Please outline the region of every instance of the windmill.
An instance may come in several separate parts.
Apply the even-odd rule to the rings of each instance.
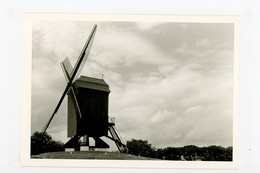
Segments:
[[[120,152],[128,152],[127,147],[123,144],[118,132],[117,132],[114,119],[110,122],[108,115],[108,101],[110,90],[108,84],[102,79],[93,78],[85,76],[78,77],[85,63],[90,52],[91,47],[93,43],[95,34],[97,29],[97,25],[94,26],[86,42],[74,67],[73,68],[68,58],[62,61],[61,65],[67,84],[59,101],[52,115],[43,128],[41,132],[46,132],[53,118],[59,109],[62,102],[66,95],[68,96],[68,112],[67,135],[71,139],[65,144],[65,148],[72,148],[76,149],[80,147],[80,145],[87,146],[90,148],[109,148],[109,145],[103,141],[100,137],[104,136],[114,141],[117,147]],[[92,146],[89,145],[89,139],[90,137],[94,139],[96,145]],[[84,136],[83,143],[79,144],[79,139]],[[110,137],[108,134],[109,131]]]

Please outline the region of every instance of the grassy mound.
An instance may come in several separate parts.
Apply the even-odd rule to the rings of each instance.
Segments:
[[[32,155],[31,158],[34,159],[91,159],[110,160],[154,160],[156,159],[152,158],[141,157],[129,154],[116,152],[95,151],[94,151],[75,151],[71,152],[54,152],[44,153],[37,155]]]

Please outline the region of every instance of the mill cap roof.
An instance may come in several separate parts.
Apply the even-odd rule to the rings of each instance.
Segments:
[[[91,77],[84,76],[80,76],[80,78],[75,81],[73,85],[74,85],[75,88],[84,88],[96,90],[108,92],[110,92],[109,86],[104,80],[104,79],[93,78]]]

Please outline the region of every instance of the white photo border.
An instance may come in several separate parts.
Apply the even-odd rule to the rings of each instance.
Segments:
[[[37,166],[60,167],[86,167],[109,168],[188,168],[192,169],[196,168],[201,169],[237,169],[238,165],[238,102],[239,66],[239,36],[240,20],[239,16],[209,16],[203,15],[199,16],[185,15],[129,15],[107,14],[73,14],[65,13],[67,14],[57,13],[25,13],[23,17],[23,38],[22,42],[23,46],[22,59],[22,93],[21,138],[21,166]],[[188,162],[172,161],[139,161],[121,160],[85,160],[63,159],[30,159],[30,145],[31,123],[31,90],[32,56],[32,22],[36,20],[48,20],[50,21],[55,20],[62,21],[60,20],[79,21],[124,21],[147,22],[171,22],[194,23],[234,23],[234,74],[233,97],[233,161],[229,162],[219,161]]]

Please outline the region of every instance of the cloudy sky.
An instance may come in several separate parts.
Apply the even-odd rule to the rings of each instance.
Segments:
[[[234,24],[194,23],[168,23],[104,22],[36,21],[33,24],[32,56],[33,60],[32,71],[32,109],[31,132],[40,131],[53,112],[66,85],[60,63],[64,58],[69,57],[73,67],[94,24],[98,25],[96,34],[90,54],[81,74],[87,76],[101,78],[104,74],[104,80],[110,85],[109,116],[116,118],[116,126],[125,142],[133,138],[147,140],[155,147],[179,146],[190,145],[204,146],[213,145],[232,146],[232,112],[234,29]],[[67,142],[67,99],[65,99],[50,125],[47,131],[54,139]]]

